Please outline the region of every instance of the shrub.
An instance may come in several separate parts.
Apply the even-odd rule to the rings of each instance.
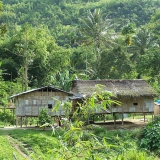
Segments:
[[[4,113],[4,110],[0,110],[0,121],[4,121],[2,122],[13,124],[14,122],[13,114],[10,110],[6,110]]]
[[[48,114],[48,110],[46,109],[41,109],[40,113],[38,117],[38,121],[40,125],[45,125],[43,124],[49,123],[50,125],[51,121],[51,118]]]
[[[160,148],[160,140],[159,142],[160,138],[160,116],[158,117],[156,117],[154,121],[150,123],[148,123],[148,125],[142,130],[142,134],[141,147],[143,147],[155,152],[159,150]]]
[[[138,151],[134,149],[131,149],[127,151],[123,154],[118,156],[117,159],[120,160],[126,160],[124,159],[129,160],[153,160],[153,157],[148,157],[147,153],[143,151],[136,152]]]

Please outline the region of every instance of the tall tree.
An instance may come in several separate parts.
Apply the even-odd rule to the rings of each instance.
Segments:
[[[136,33],[135,32],[134,28],[132,24],[128,24],[124,27],[123,27],[122,31],[122,35],[126,36],[125,37],[125,42],[126,46],[130,46],[132,43],[132,34]]]
[[[7,31],[7,25],[2,23],[0,25],[0,36],[4,36],[4,35]],[[2,2],[0,2],[0,15],[1,17],[2,9]]]
[[[114,50],[103,50],[102,52],[102,56],[100,68],[100,77],[98,78],[105,79],[126,79],[133,78],[132,75],[132,64],[129,58],[129,56],[127,52],[126,54],[125,47],[126,46],[117,46],[112,49]]]
[[[97,72],[99,72],[99,67],[100,63],[99,63],[101,59],[101,50],[104,45],[109,47],[113,44],[113,40],[115,37],[111,31],[111,26],[112,26],[109,19],[103,19],[100,9],[95,9],[93,13],[89,10],[88,13],[88,17],[79,21],[81,21],[80,32],[83,38],[82,38],[81,42],[86,45],[93,45],[94,48],[96,52],[97,56]]]
[[[35,32],[31,26],[27,24],[23,26],[18,35],[18,40],[19,40],[15,45],[16,47],[14,53],[18,56],[22,57],[23,61],[22,68],[21,68],[23,83],[24,81],[24,90],[26,91],[28,87],[28,68],[31,63],[32,63],[35,56],[34,49],[32,45],[33,45],[33,41],[35,36],[34,37]]]
[[[143,73],[142,68],[139,67],[142,59],[142,56],[149,53],[148,50],[154,46],[158,45],[157,44],[155,40],[153,38],[151,31],[146,28],[140,28],[137,33],[133,38],[133,45],[131,47],[131,54],[132,52],[131,59],[133,63],[135,63],[137,70],[138,74],[138,78],[142,78],[140,77],[142,73]]]
[[[155,14],[152,15],[150,23],[146,25],[152,30],[152,31],[154,35],[155,39],[159,40],[157,41],[160,46],[160,10],[157,10]]]
[[[135,36],[133,36],[133,45],[132,47],[134,48],[134,52],[136,52],[140,54],[141,55],[145,54],[146,50],[153,46],[154,44],[155,46],[155,40],[154,42],[152,34],[150,30],[146,28],[140,28]]]
[[[7,104],[7,97],[8,99],[7,94],[7,86],[3,80],[2,75],[3,73],[1,67],[1,61],[0,64],[0,106],[3,106]]]

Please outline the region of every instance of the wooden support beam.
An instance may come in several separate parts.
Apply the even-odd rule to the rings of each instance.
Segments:
[[[133,120],[134,118],[134,112],[133,114]]]
[[[124,120],[123,111],[122,114],[122,126],[124,124]]]
[[[28,117],[26,115],[25,117],[25,125],[27,128],[28,121]]]
[[[13,126],[15,124],[14,115],[14,109],[12,109],[13,122]]]
[[[37,126],[39,126],[38,116],[37,119]]]
[[[116,120],[115,113],[113,113],[114,124],[114,128],[116,124]]]
[[[18,125],[18,116],[16,116],[16,128]]]
[[[22,128],[22,121],[23,119],[21,115],[20,120],[20,125]]]
[[[105,121],[105,114],[102,114],[103,118],[104,123]]]

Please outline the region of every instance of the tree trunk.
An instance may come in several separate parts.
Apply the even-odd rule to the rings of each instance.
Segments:
[[[24,90],[27,91],[28,87],[28,69],[27,58],[26,58],[24,66]]]

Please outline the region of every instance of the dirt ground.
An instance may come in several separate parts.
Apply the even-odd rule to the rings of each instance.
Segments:
[[[142,128],[148,123],[146,119],[146,121],[145,123],[143,119],[131,119],[127,120],[124,120],[122,125],[122,121],[118,120],[118,122],[117,120],[115,126],[113,121],[101,122],[95,122],[95,124],[101,125],[105,126],[107,130],[110,130],[123,129],[139,128]]]
[[[145,119],[124,119],[123,123],[123,125],[121,120],[116,120],[116,124],[114,126],[114,121],[98,122],[93,123],[97,125],[105,126],[107,130],[111,130],[124,129],[139,128],[143,128],[148,122],[147,119],[145,123],[144,120]],[[32,126],[24,126],[21,128],[19,125],[18,127],[14,126],[7,126],[3,128],[0,128],[2,130],[6,130],[19,129],[32,129],[41,130],[43,129],[38,127]],[[51,130],[50,126],[49,129]]]

